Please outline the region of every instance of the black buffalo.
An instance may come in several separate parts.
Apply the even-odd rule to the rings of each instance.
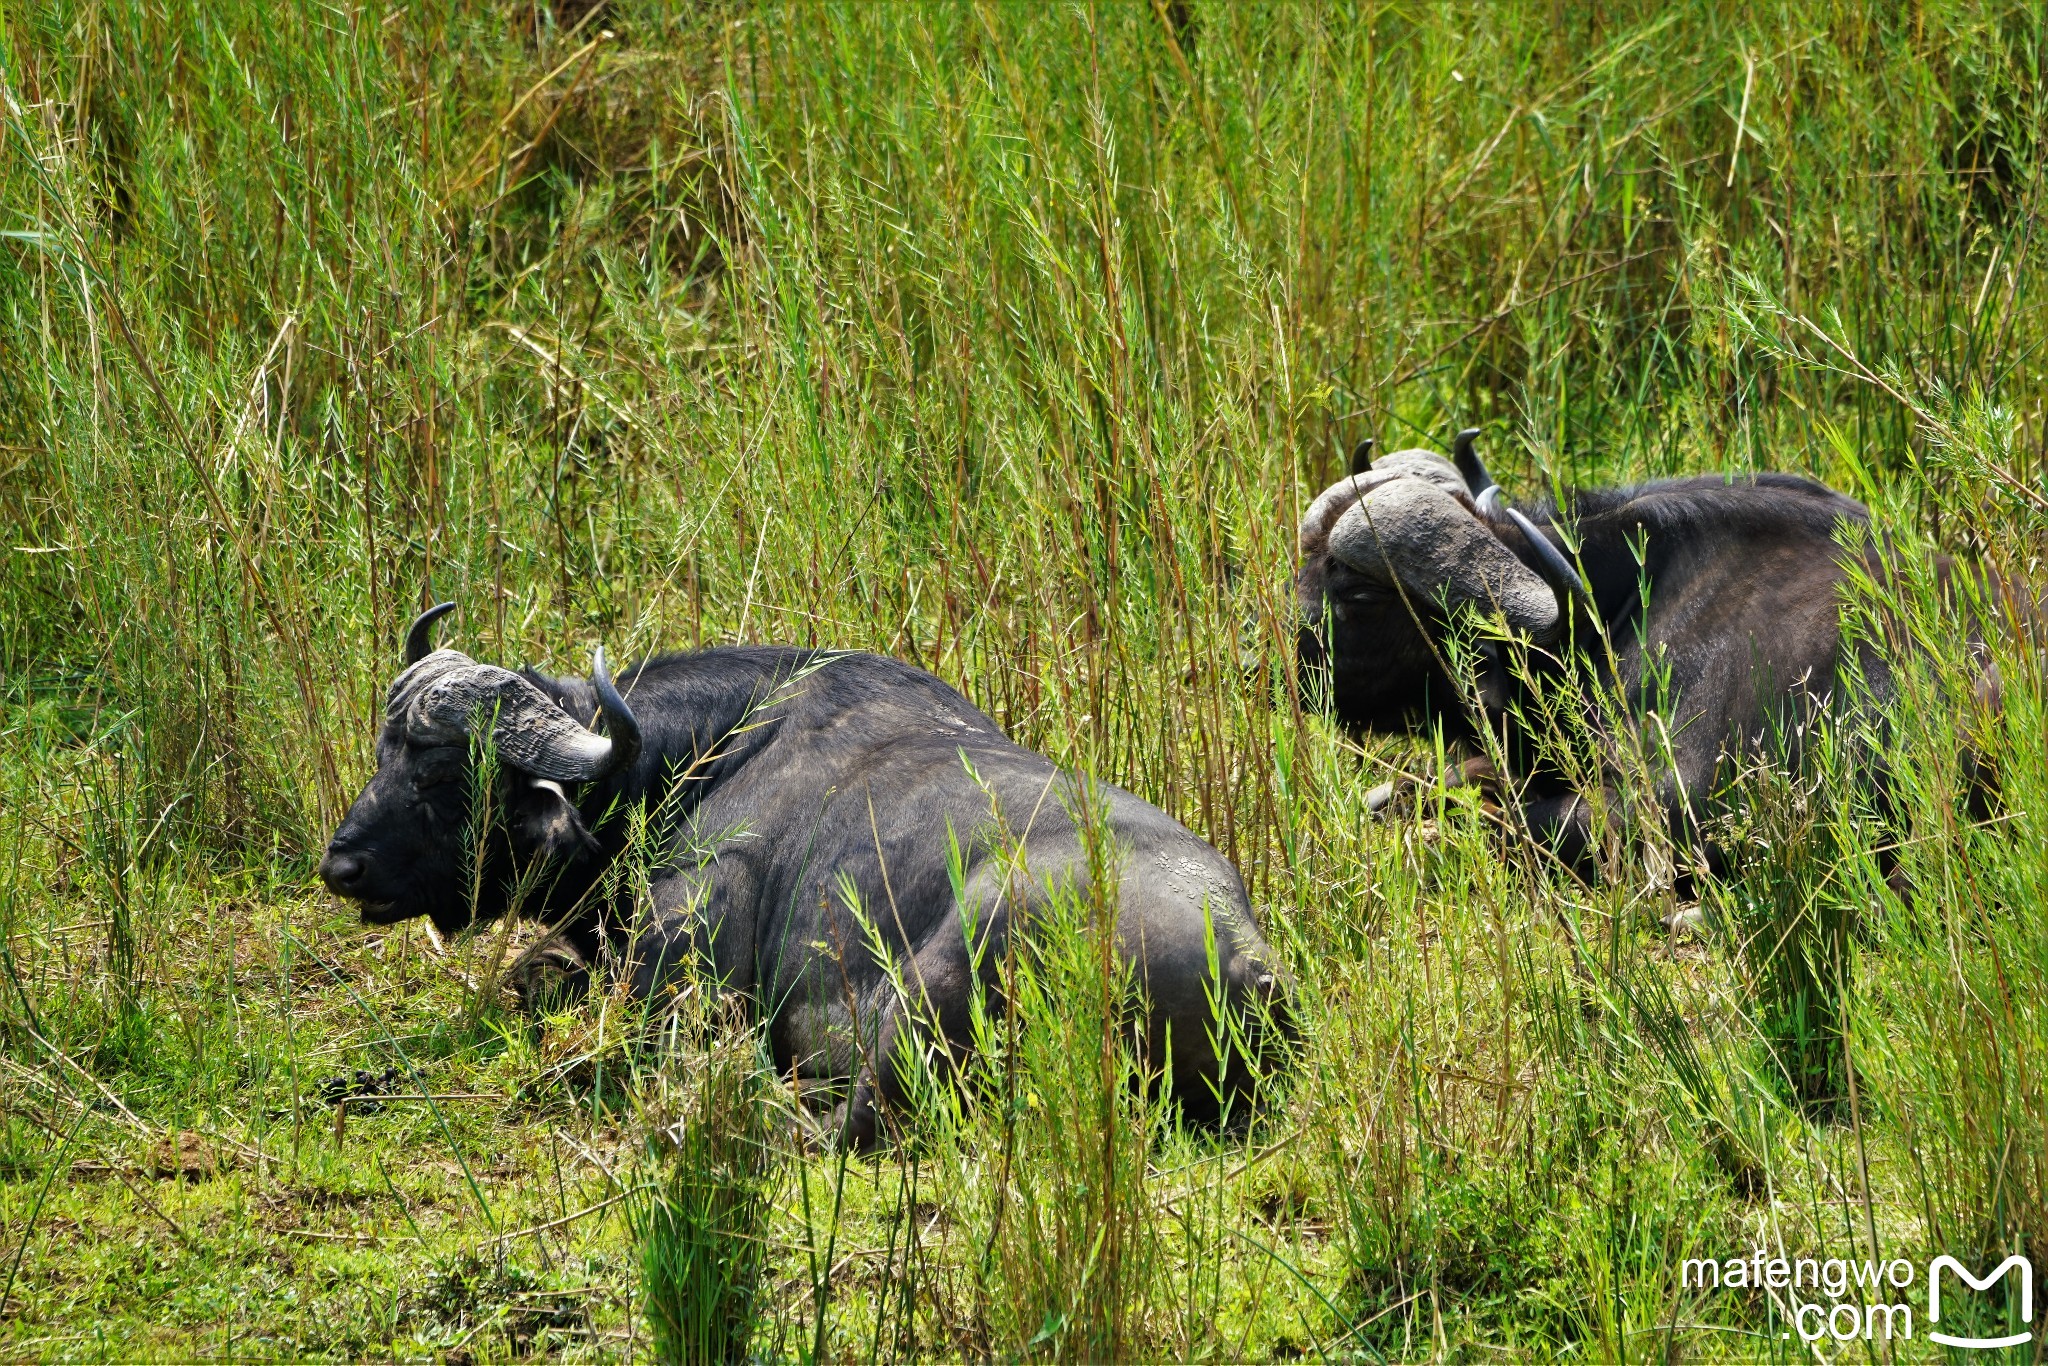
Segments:
[[[1483,726],[1497,735],[1508,773],[1477,752],[1446,780],[1511,793],[1525,829],[1582,868],[1643,784],[1625,779],[1616,726],[1661,719],[1635,736],[1655,802],[1675,833],[1689,836],[1736,770],[1758,758],[1797,763],[1807,722],[1852,707],[1881,712],[1894,690],[1889,652],[1843,634],[1842,613],[1850,574],[1885,577],[1885,556],[1863,504],[1804,477],[1778,473],[1683,478],[1612,490],[1580,491],[1530,517],[1509,507],[1476,455],[1470,430],[1454,443],[1454,460],[1416,449],[1373,460],[1362,446],[1352,473],[1315,499],[1300,524],[1299,654],[1307,687],[1353,732],[1440,732],[1476,751]],[[1580,769],[1602,771],[1601,792],[1578,790],[1539,741],[1555,734],[1534,694],[1559,686],[1598,751]],[[1508,631],[1472,643],[1462,686],[1452,624],[1473,608],[1504,621]],[[1997,674],[1988,668],[1975,680],[1981,701],[1997,705]],[[1407,786],[1387,783],[1368,795],[1377,811]],[[1866,752],[1864,777],[1881,788],[1882,766]],[[1704,848],[1709,871],[1723,862],[1723,850]]]
[[[760,1010],[775,1058],[813,1093],[838,1097],[840,1132],[857,1145],[876,1140],[883,1110],[904,1098],[898,1046],[928,1041],[917,1029],[934,1022],[954,1060],[969,1041],[973,990],[995,991],[1008,942],[1056,893],[1090,896],[1088,828],[1105,831],[1092,866],[1114,870],[1115,936],[1146,1002],[1140,1044],[1185,1114],[1200,1120],[1234,1107],[1265,1072],[1288,1009],[1284,975],[1254,922],[1240,877],[1223,857],[1159,809],[1107,783],[1086,784],[1005,737],[991,719],[934,676],[884,656],[786,648],[738,647],[660,656],[625,671],[615,688],[599,651],[590,681],[503,670],[428,644],[440,607],[422,616],[408,635],[407,666],[390,688],[376,772],[335,833],[320,872],[372,924],[425,916],[446,931],[513,911],[557,922],[586,963],[609,949],[641,998],[655,997],[693,961]],[[635,903],[630,879],[604,877],[629,849],[637,811],[652,884]]]

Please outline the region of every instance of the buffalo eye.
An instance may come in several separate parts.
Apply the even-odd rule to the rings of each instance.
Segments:
[[[1385,596],[1392,591],[1390,586],[1375,575],[1369,575],[1341,561],[1330,565],[1326,573],[1325,592],[1333,600],[1349,598]]]
[[[1360,575],[1354,575],[1341,586],[1341,597],[1353,601],[1381,601],[1396,596],[1396,590],[1390,584]]]
[[[1347,620],[1359,609],[1377,605],[1390,595],[1379,585],[1362,582],[1346,586],[1345,591],[1331,594],[1328,604],[1330,612],[1337,620]]]

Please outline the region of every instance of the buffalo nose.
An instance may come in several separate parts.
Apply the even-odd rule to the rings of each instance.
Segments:
[[[364,859],[354,854],[335,852],[329,852],[320,867],[320,875],[329,890],[339,895],[346,895],[360,883],[365,870]]]

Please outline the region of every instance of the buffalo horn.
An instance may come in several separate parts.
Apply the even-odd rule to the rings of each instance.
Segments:
[[[1528,540],[1537,557],[1538,571],[1555,594],[1561,614],[1565,610],[1568,600],[1576,600],[1588,607],[1592,605],[1589,591],[1577,570],[1556,546],[1545,536],[1518,510],[1510,508],[1506,513]]]
[[[642,743],[641,731],[634,713],[616,688],[607,668],[603,648],[599,645],[593,653],[592,681],[613,747],[606,774],[622,770],[630,766],[638,756]]]
[[[405,636],[404,659],[407,667],[417,664],[431,652],[433,627],[442,618],[454,610],[457,604],[451,600],[437,604],[421,613],[412,623]]]
[[[1538,571],[1555,594],[1562,613],[1568,600],[1574,600],[1591,607],[1591,596],[1581,576],[1568,559],[1520,511],[1507,506],[1504,493],[1497,484],[1488,482],[1476,499],[1479,512],[1488,519],[1509,518],[1526,537],[1538,561]],[[1482,479],[1487,475],[1475,456],[1471,456],[1471,466]]]
[[[1350,473],[1354,477],[1370,470],[1372,453],[1375,445],[1375,439],[1368,437],[1358,443],[1351,456]]]
[[[1469,492],[1476,497],[1495,484],[1476,452],[1474,446],[1481,429],[1469,428],[1461,431],[1455,436],[1453,444],[1453,462],[1466,483]]]
[[[599,655],[593,681],[610,737],[582,725],[527,678],[500,667],[478,663],[452,650],[441,650],[406,671],[394,685],[391,709],[414,743],[457,744],[466,741],[477,717],[488,718],[491,739],[506,765],[532,777],[563,782],[585,782],[609,776],[634,759],[641,748],[637,720],[616,691]]]
[[[1331,555],[1363,573],[1389,578],[1422,603],[1497,605],[1512,628],[1549,640],[1561,625],[1564,599],[1544,578],[1516,557],[1491,529],[1442,486],[1423,478],[1397,478],[1369,490],[1337,518],[1326,542]]]

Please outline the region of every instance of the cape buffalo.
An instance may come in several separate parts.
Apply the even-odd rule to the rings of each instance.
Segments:
[[[1604,834],[1595,811],[1620,815],[1630,785],[1621,779],[1614,719],[1659,717],[1646,769],[1662,816],[1686,833],[1738,764],[1763,754],[1796,762],[1804,724],[1825,709],[1886,704],[1893,681],[1885,653],[1859,641],[1853,662],[1863,686],[1849,696],[1841,615],[1850,567],[1883,578],[1884,558],[1863,504],[1808,479],[1788,474],[1692,477],[1568,495],[1562,507],[1526,515],[1510,507],[1473,450],[1476,429],[1459,433],[1450,460],[1427,450],[1405,450],[1372,461],[1368,442],[1354,458],[1354,472],[1317,496],[1300,523],[1299,652],[1306,686],[1353,732],[1413,732],[1439,727],[1448,741],[1475,743],[1483,726],[1499,737],[1510,771],[1502,775],[1484,755],[1469,758],[1447,782],[1512,789],[1527,831],[1582,867]],[[1562,684],[1580,689],[1563,700],[1605,751],[1581,768],[1604,771],[1600,793],[1577,790],[1537,741],[1535,693]],[[1468,686],[1453,685],[1452,623],[1470,608],[1499,614],[1509,631],[1477,645]],[[1998,678],[1988,668],[1977,681],[1980,699],[1995,707]],[[1387,783],[1367,795],[1377,811],[1401,789]]]
[[[560,924],[586,963],[608,945],[641,999],[663,990],[692,959],[759,1010],[777,1064],[838,1101],[840,1133],[857,1146],[875,1142],[886,1107],[904,1099],[897,1049],[934,1023],[954,1059],[969,1040],[975,982],[993,995],[1007,943],[1061,887],[1089,896],[1088,828],[1107,832],[1092,866],[1115,869],[1116,942],[1143,992],[1143,1053],[1189,1118],[1213,1118],[1245,1094],[1266,1068],[1274,1028],[1287,1026],[1287,984],[1230,863],[1165,813],[1120,788],[1081,780],[1006,738],[992,720],[932,674],[874,654],[741,646],[659,656],[625,671],[616,688],[598,650],[589,681],[505,670],[429,644],[444,603],[418,618],[407,635],[406,667],[390,688],[375,773],[334,834],[320,874],[372,924],[425,916],[444,931],[514,911]],[[629,878],[606,878],[640,825],[652,883],[635,902]],[[479,768],[485,738],[497,758]]]

